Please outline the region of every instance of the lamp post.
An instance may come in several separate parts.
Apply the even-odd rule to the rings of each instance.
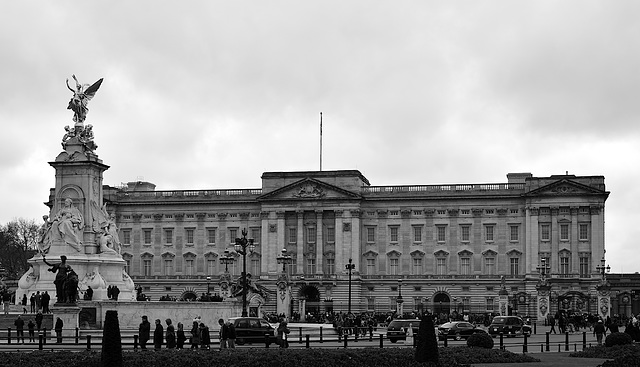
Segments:
[[[348,261],[348,264],[345,265],[345,267],[348,272],[348,314],[352,313],[351,312],[351,304],[352,286],[351,282],[352,278],[352,272],[355,268],[355,264],[352,263],[352,259],[350,257]]]
[[[228,264],[234,263],[235,259],[232,255],[231,257],[229,250],[225,250],[224,253],[224,255],[220,257],[220,262],[225,265],[225,273],[228,273]]]
[[[285,275],[287,273],[286,268],[286,266],[292,262],[292,256],[287,254],[287,252],[286,248],[282,248],[282,254],[276,258],[278,264],[282,264],[283,266],[282,270]]]
[[[601,265],[596,266],[596,268],[601,274],[602,280],[603,282],[606,281],[606,273],[609,273],[610,271],[610,266],[605,264],[607,263],[606,262],[604,256],[603,257],[600,261],[601,261]]]
[[[540,276],[540,280],[541,284],[546,282],[546,278],[550,271],[550,264],[547,263],[547,259],[545,258],[541,258],[540,261],[540,265],[536,268],[539,272]]]
[[[236,252],[243,256],[243,270],[242,274],[243,302],[242,317],[248,317],[246,304],[247,284],[246,259],[247,252],[251,253],[255,250],[254,239],[251,238],[247,239],[247,231],[245,227],[242,231],[242,238],[236,238],[234,247]]]
[[[402,280],[403,279],[398,279],[398,287],[397,306],[396,313],[399,314],[399,317],[402,317],[402,308],[403,298],[401,294]]]

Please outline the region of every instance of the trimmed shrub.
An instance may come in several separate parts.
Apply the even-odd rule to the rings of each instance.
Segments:
[[[101,358],[102,366],[107,367],[119,367],[123,366],[123,362],[121,338],[117,313],[114,309],[106,311],[102,343],[102,349]]]
[[[437,365],[439,364],[439,359],[438,346],[435,333],[435,329],[431,315],[425,314],[427,315],[423,315],[419,325],[417,346],[415,354],[415,360],[420,363],[431,363]]]
[[[617,345],[621,345],[632,344],[633,341],[630,335],[625,333],[619,332],[615,333],[612,333],[606,337],[605,342],[605,346],[607,347],[611,347]]]
[[[494,345],[494,341],[492,337],[486,333],[477,333],[471,335],[467,340],[467,346],[472,347],[479,347],[488,349],[492,349]]]

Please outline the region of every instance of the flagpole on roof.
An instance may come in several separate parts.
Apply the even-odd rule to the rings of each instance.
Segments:
[[[322,171],[322,112],[320,112],[320,171]]]

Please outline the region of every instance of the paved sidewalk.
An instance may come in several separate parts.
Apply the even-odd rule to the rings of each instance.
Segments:
[[[532,353],[528,355],[541,360],[541,362],[519,363],[502,363],[480,364],[473,364],[474,367],[554,367],[558,366],[567,367],[596,367],[607,361],[607,359],[593,358],[583,358],[569,357],[569,353],[560,353],[548,352],[546,353]]]

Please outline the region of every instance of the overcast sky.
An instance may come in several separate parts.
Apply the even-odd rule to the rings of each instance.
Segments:
[[[323,170],[358,169],[375,185],[506,182],[508,172],[529,172],[540,177],[556,174],[603,175],[610,195],[605,208],[607,260],[614,272],[640,272],[637,242],[640,237],[640,172],[637,161],[640,156],[640,1],[373,1],[46,1],[3,1],[0,22],[1,67],[0,78],[0,224],[19,217],[38,219],[49,211],[43,204],[55,183],[52,162],[60,151],[65,125],[73,125],[65,79],[75,73],[83,84],[105,79],[90,107],[86,123],[93,124],[98,156],[111,168],[105,172],[104,183],[110,185],[141,179],[155,183],[158,190],[191,189],[260,188],[263,171],[319,170],[319,112],[323,112]]]

